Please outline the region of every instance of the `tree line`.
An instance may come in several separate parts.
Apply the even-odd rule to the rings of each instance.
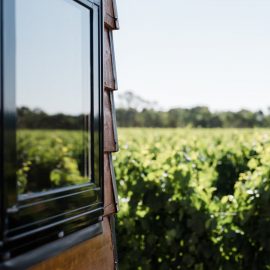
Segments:
[[[187,127],[202,128],[250,128],[259,127],[263,128],[270,127],[270,108],[267,114],[261,111],[254,112],[247,110],[242,110],[235,112],[230,111],[222,112],[211,112],[208,107],[202,106],[198,106],[190,109],[180,108],[171,109],[167,111],[146,108],[139,111],[133,108],[122,108],[116,109],[117,123],[119,127],[142,127],[165,128],[183,128]],[[17,108],[17,127],[23,129],[54,129],[77,130],[82,130],[84,126],[85,116],[81,115],[75,116],[62,113],[51,115],[39,109],[32,110],[26,107]]]
[[[123,127],[147,127],[170,128],[182,128],[186,127],[203,128],[239,128],[270,127],[270,109],[268,113],[261,111],[254,112],[247,110],[242,110],[235,112],[230,111],[220,112],[211,112],[207,106],[198,106],[190,109],[182,108],[177,108],[166,111],[162,111],[151,109],[144,109],[140,111],[133,108],[121,108],[116,110],[117,120],[118,126]]]
[[[116,109],[118,127],[147,127],[170,128],[182,128],[186,127],[203,128],[242,128],[265,127],[270,127],[270,106],[267,113],[260,110],[255,112],[248,110],[240,110],[236,112],[228,111],[213,112],[206,106],[198,106],[191,108],[175,108],[165,111],[160,109],[157,103],[146,100],[136,94],[132,91],[126,91],[116,96],[117,111]]]
[[[31,109],[27,107],[21,107],[17,109],[17,128],[22,129],[49,129],[78,130],[82,130],[84,127],[84,116],[82,115],[75,116],[62,113],[55,114],[51,115],[40,109]]]

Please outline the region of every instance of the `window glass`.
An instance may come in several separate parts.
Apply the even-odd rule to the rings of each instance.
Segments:
[[[15,25],[16,31],[16,91],[17,125],[16,139],[17,143],[17,177],[19,194],[28,194],[47,191],[53,189],[78,184],[83,184],[89,182],[90,174],[90,119],[91,112],[90,107],[91,101],[90,60],[90,10],[72,0],[16,0],[16,21]]]

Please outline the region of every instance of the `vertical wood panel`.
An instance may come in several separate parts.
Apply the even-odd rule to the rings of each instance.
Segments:
[[[112,154],[109,154],[109,160],[110,170],[112,181],[112,185],[114,197],[114,199],[116,211],[117,213],[119,210],[119,206],[120,208],[119,201],[118,192],[117,188],[116,179],[113,163],[112,156]]]
[[[107,66],[104,70],[104,85],[106,89],[115,90],[118,88],[116,74],[115,60],[113,43],[112,32],[108,29],[105,26],[104,31],[104,66]]]
[[[104,208],[105,206],[104,212],[104,216],[112,215],[112,214],[116,213],[116,204],[114,194],[114,190],[112,181],[112,177],[110,165],[110,158],[108,153],[104,155],[104,185],[105,183],[104,192]]]
[[[114,123],[112,113],[112,108],[110,95],[110,91],[105,90],[104,93],[104,151],[107,152],[116,152],[117,150],[117,140],[115,137],[114,127]]]
[[[104,0],[105,9],[104,7],[105,14],[104,18],[105,24],[108,28],[113,29],[119,29],[118,13],[117,12],[116,1],[114,0]]]

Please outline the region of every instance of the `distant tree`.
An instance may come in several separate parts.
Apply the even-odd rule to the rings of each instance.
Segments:
[[[127,91],[122,94],[117,95],[115,96],[116,104],[118,108],[127,109],[134,109],[138,111],[142,111],[144,109],[157,109],[157,103],[146,100],[139,96],[134,94],[132,91]]]
[[[155,102],[149,102],[140,97],[133,94],[132,92],[128,91],[123,94],[120,99],[122,104],[116,111],[118,126],[123,127],[155,127],[164,128],[162,127],[175,128],[193,127],[198,128],[237,128],[270,127],[270,105],[266,114],[261,110],[253,112],[245,109],[240,110],[236,112],[229,111],[217,112],[211,112],[207,106],[198,106],[191,108],[174,108],[167,111],[160,110]],[[85,116],[81,115],[76,116],[64,114],[58,114],[50,115],[39,109],[34,109],[32,110],[26,107],[17,108],[17,124],[18,128],[31,129],[61,129],[78,130],[83,128]]]

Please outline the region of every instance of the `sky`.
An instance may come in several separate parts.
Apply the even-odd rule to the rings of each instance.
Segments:
[[[77,115],[84,113],[89,113],[90,101],[90,24],[90,10],[72,0],[57,1],[53,0],[32,0],[24,1],[16,0],[16,7],[16,102],[18,107],[26,106],[32,109],[41,109],[49,114],[62,113]]]
[[[267,108],[270,104],[270,0],[265,0],[117,0],[120,30],[114,32],[115,49],[119,88],[119,92],[130,90],[146,99],[158,102],[161,107],[165,109],[173,107],[190,107],[198,105],[207,105],[213,110],[237,110],[243,108],[254,110]]]

